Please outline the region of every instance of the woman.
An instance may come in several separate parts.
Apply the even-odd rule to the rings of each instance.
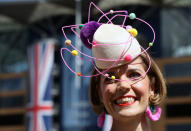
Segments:
[[[98,21],[90,21],[90,11],[88,17],[88,22],[85,24],[67,26],[63,27],[63,33],[66,39],[65,44],[68,46],[72,46],[75,50],[71,51],[66,48],[61,48],[61,53],[62,59],[68,68],[75,74],[82,77],[91,77],[90,92],[90,99],[94,112],[100,115],[98,123],[101,127],[103,124],[103,119],[104,113],[110,114],[112,116],[113,120],[111,131],[150,131],[146,116],[154,121],[158,120],[160,117],[161,110],[158,106],[165,97],[166,95],[166,86],[162,75],[158,67],[146,51],[153,45],[155,38],[155,33],[152,27],[146,22],[137,17],[133,12],[128,15],[127,11],[111,11],[104,14],[94,3],[90,2],[90,10],[92,5],[96,8],[103,14]],[[80,72],[76,72],[70,68],[70,67],[66,62],[62,54],[63,50],[69,51],[73,56],[77,56],[78,52],[90,59],[95,68],[91,76],[85,75]],[[153,33],[153,40],[149,44],[148,48],[144,49],[135,38],[137,34],[137,30],[128,25],[125,25],[126,21],[134,19],[144,23],[150,28]],[[71,40],[68,40],[67,36],[65,35],[64,28],[70,28],[78,36],[79,36],[85,46],[91,50],[91,57],[81,52],[71,44]],[[124,19],[121,25],[113,23],[113,19],[120,17]],[[81,27],[80,35],[73,29]],[[100,22],[104,17],[109,21],[105,23]],[[109,17],[110,15],[114,16]]]
[[[147,131],[151,130],[148,124],[146,119],[147,115],[145,113],[148,106],[156,106],[160,104],[166,95],[166,88],[164,80],[162,75],[158,67],[155,62],[151,58],[151,67],[149,71],[145,77],[141,78],[140,76],[144,75],[145,72],[149,63],[148,58],[147,60],[146,55],[143,54],[137,58],[130,63],[122,66],[111,69],[108,73],[112,73],[120,79],[124,79],[130,82],[118,81],[114,81],[106,77],[100,76],[96,77],[92,77],[90,87],[90,99],[92,106],[93,110],[96,114],[100,114],[103,112],[110,114],[113,118],[113,122],[112,126],[111,131]],[[93,74],[97,74],[97,70],[93,70]],[[139,78],[140,79],[134,80],[131,78]]]

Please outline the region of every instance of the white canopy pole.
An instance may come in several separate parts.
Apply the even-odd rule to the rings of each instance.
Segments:
[[[82,21],[81,18],[82,20],[81,16],[82,18],[81,13],[81,0],[75,0],[76,5],[75,8],[76,6],[75,11],[75,24],[81,24]],[[81,72],[81,59],[80,59],[76,57],[75,62],[75,71],[77,72]],[[81,86],[81,77],[80,77],[76,75],[75,78],[75,87],[79,89]],[[75,43],[76,48],[80,50],[81,52],[81,42],[78,37],[79,36],[76,36],[75,41],[76,45]],[[77,29],[77,33],[79,34],[80,33],[79,29]],[[80,53],[77,54],[80,56]]]

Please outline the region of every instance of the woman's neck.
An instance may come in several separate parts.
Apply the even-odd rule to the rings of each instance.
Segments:
[[[142,116],[142,117],[130,119],[126,121],[113,120],[113,122],[112,126],[111,131],[151,131],[151,130],[147,121],[145,117],[145,115]]]

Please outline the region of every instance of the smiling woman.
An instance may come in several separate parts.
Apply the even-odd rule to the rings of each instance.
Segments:
[[[89,8],[88,22],[85,24],[66,26],[63,27],[63,33],[66,39],[66,45],[71,47],[75,50],[71,51],[67,48],[63,48],[60,50],[62,59],[69,70],[80,77],[91,77],[90,92],[90,99],[94,112],[99,115],[98,120],[98,126],[103,127],[105,113],[112,115],[113,121],[111,131],[147,131],[151,130],[147,121],[147,117],[154,121],[159,120],[161,114],[161,110],[158,106],[165,97],[166,95],[166,86],[162,75],[158,67],[146,51],[153,45],[155,38],[154,28],[145,21],[139,18],[137,18],[135,13],[130,13],[128,16],[128,12],[124,10],[115,11],[111,10],[104,14],[95,4],[91,2]],[[79,53],[88,58],[83,60],[89,61],[93,64],[94,69],[92,75],[85,75],[85,73],[75,72],[67,63],[62,53],[63,51],[67,51],[79,58],[84,59],[81,57],[76,55]],[[128,24],[127,26],[128,20],[136,20],[145,24],[153,32],[153,40],[148,42],[148,47],[143,48],[136,38],[138,31]],[[70,42],[68,45],[68,39],[64,30],[66,28],[71,28],[74,34],[80,38],[84,45],[91,50],[91,57],[76,48]],[[90,12],[92,5],[102,14],[97,21],[90,21]],[[122,24],[116,23],[115,25],[114,19],[118,21],[120,16]],[[73,30],[80,27],[81,31],[79,35],[75,30]],[[106,23],[102,23],[102,18],[104,18],[108,21]],[[72,53],[76,51],[75,55]]]
[[[149,62],[144,53],[131,62],[127,64],[114,68],[107,72],[106,74],[110,75],[114,75],[118,77],[121,81],[116,81],[108,78],[104,76],[92,77],[90,87],[90,99],[93,109],[96,114],[100,114],[103,112],[110,114],[113,118],[112,131],[119,130],[121,131],[126,130],[137,130],[137,129],[145,131],[151,130],[146,121],[146,116],[150,117],[149,114],[145,113],[147,111],[147,107],[152,106],[157,107],[162,101],[166,95],[166,87],[164,79],[158,67],[151,57],[151,65],[150,69],[146,75],[145,74]],[[93,74],[97,74],[97,70],[93,70]]]

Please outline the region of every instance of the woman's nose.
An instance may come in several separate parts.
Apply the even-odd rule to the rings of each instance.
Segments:
[[[125,76],[121,76],[118,83],[118,88],[121,90],[130,90],[131,86],[130,82],[128,80]]]

